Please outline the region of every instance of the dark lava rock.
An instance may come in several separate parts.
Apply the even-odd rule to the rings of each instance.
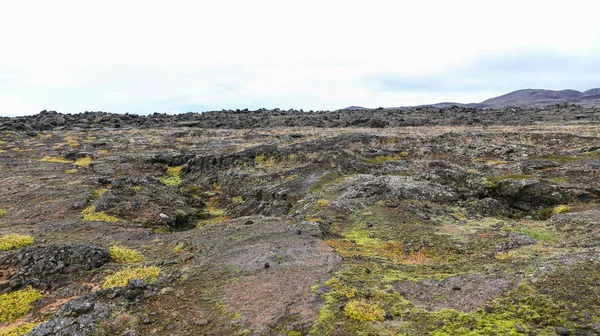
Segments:
[[[203,202],[173,187],[168,187],[158,180],[150,176],[142,179],[118,178],[113,181],[106,192],[94,203],[96,211],[101,211],[119,218],[151,225],[163,225],[176,230],[184,230],[194,227],[193,220],[201,211],[204,206]]]
[[[98,245],[49,245],[43,246],[26,247],[16,253],[5,256],[0,260],[0,269],[4,270],[2,277],[5,281],[0,286],[3,291],[13,291],[30,285],[36,288],[51,290],[67,285],[69,281],[69,275],[97,268],[110,261],[110,255],[107,249]]]
[[[109,318],[111,310],[106,304],[95,302],[93,295],[84,295],[73,300],[63,305],[57,312],[51,320],[36,327],[29,335],[32,336],[85,336],[95,334],[99,324]]]

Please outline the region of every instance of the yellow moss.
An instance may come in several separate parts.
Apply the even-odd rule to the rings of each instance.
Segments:
[[[160,181],[164,184],[168,186],[176,186],[181,185],[182,181],[179,175],[181,170],[181,166],[176,166],[174,167],[167,167],[167,172],[168,176],[167,177],[159,178]]]
[[[167,167],[167,173],[172,176],[179,176],[179,175],[181,171],[181,166],[176,166],[172,167]]]
[[[7,210],[1,209],[0,210],[0,217],[2,217],[6,215],[7,214]]]
[[[159,267],[153,266],[146,267],[126,268],[121,270],[117,272],[112,275],[106,277],[102,285],[103,289],[115,287],[121,287],[126,286],[129,281],[133,279],[141,279],[149,283],[155,281],[161,271]]]
[[[64,171],[66,172],[64,173],[69,174],[73,174],[78,172],[78,170],[76,169],[69,169]]]
[[[229,219],[229,217],[227,216],[221,216],[217,217],[208,219],[199,220],[196,225],[197,228],[208,225],[220,223],[221,222]]]
[[[0,322],[12,321],[21,316],[27,314],[32,307],[31,304],[36,301],[42,298],[44,296],[39,292],[29,287],[29,288],[5,294],[0,295]]]
[[[59,157],[46,156],[39,161],[43,162],[62,163],[72,163],[72,161]]]
[[[102,154],[108,154],[108,150],[104,149],[101,149],[97,151],[99,152],[97,153]]]
[[[401,159],[402,156],[407,156],[408,154],[407,152],[406,155],[397,154],[393,154],[377,156],[374,158],[363,158],[360,160],[364,163],[373,164],[381,164],[387,162],[397,161]]]
[[[80,158],[75,161],[75,165],[79,166],[80,167],[88,167],[90,166],[92,162],[92,158],[88,157],[82,157],[84,158]]]
[[[488,160],[486,163],[489,165],[500,165],[508,163],[506,162],[508,161],[500,160]]]
[[[82,211],[83,216],[83,220],[88,221],[110,222],[117,222],[121,221],[117,217],[109,215],[103,212],[95,212],[95,206],[93,205],[88,207]]]
[[[475,169],[469,169],[465,171],[468,173],[471,174],[476,174],[478,171]]]
[[[12,249],[17,249],[34,243],[34,239],[32,236],[15,234],[8,234],[0,238],[0,250],[4,250],[4,251]]]
[[[142,188],[139,186],[134,186],[130,188],[133,190],[136,191],[140,192],[138,191],[141,191]]]
[[[173,252],[175,253],[179,253],[183,252],[184,248],[185,248],[185,244],[183,243],[179,243],[173,248]]]
[[[0,331],[0,336],[20,336],[29,334],[38,324],[39,323],[26,323],[28,324],[24,324],[12,326],[2,331]]]
[[[570,206],[566,205],[558,205],[553,208],[553,213],[558,214],[560,214],[568,212],[572,209]]]
[[[244,200],[242,196],[237,196],[232,198],[232,202],[237,204],[245,202],[244,201]]]
[[[320,207],[326,207],[330,205],[330,201],[326,199],[320,199],[316,201],[316,204]]]
[[[114,261],[120,263],[127,263],[140,262],[146,259],[140,252],[126,247],[121,245],[112,245],[109,250],[111,256]]]
[[[266,158],[265,155],[260,155],[255,157],[255,163],[258,167],[263,168],[271,168],[275,166],[275,158],[272,157]]]
[[[93,191],[93,196],[97,198],[103,195],[107,190],[107,188],[99,188],[101,189],[97,189]]]
[[[345,316],[350,318],[356,320],[364,322],[375,321],[383,321],[385,317],[385,311],[381,307],[377,305],[371,304],[363,300],[352,300],[345,306],[344,311]]]

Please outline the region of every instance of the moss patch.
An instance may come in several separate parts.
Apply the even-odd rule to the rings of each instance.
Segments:
[[[34,243],[34,239],[32,236],[15,234],[9,234],[4,236],[0,237],[0,250],[4,250],[4,251],[13,249],[17,249]]]
[[[0,322],[12,321],[21,316],[27,314],[32,307],[32,303],[42,298],[43,296],[40,292],[31,288],[25,289],[10,293],[0,295]]]
[[[119,222],[122,221],[118,218],[114,216],[109,215],[103,212],[96,212],[95,209],[95,205],[94,207],[93,205],[86,208],[82,211],[83,216],[83,220],[87,221],[110,222]]]
[[[179,166],[169,167],[171,166],[167,167],[167,172],[168,176],[160,178],[159,179],[162,183],[168,186],[177,186],[181,184],[182,180],[180,176],[181,168],[181,166]]]
[[[145,257],[138,251],[125,247],[121,245],[112,245],[109,250],[111,256],[114,261],[118,263],[132,263],[144,261]]]
[[[122,287],[127,285],[130,280],[137,279],[141,279],[149,283],[155,281],[161,271],[160,268],[153,266],[143,267],[129,268],[123,269],[119,271],[112,275],[106,277],[102,285],[103,289],[115,287]]]
[[[9,327],[2,331],[0,331],[0,336],[20,336],[29,334],[38,324],[39,323],[27,323]]]

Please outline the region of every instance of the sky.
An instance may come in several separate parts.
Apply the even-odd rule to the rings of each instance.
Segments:
[[[34,1],[25,1],[3,1],[0,17],[0,116],[29,115],[45,109],[68,113],[99,111],[146,114],[156,112],[176,113],[241,108],[292,108],[308,110],[337,109],[353,105],[369,107],[395,107],[451,101],[464,103],[477,102],[522,88],[567,89],[585,90],[600,86],[600,1],[507,0],[503,1],[366,1],[306,0],[134,1]]]

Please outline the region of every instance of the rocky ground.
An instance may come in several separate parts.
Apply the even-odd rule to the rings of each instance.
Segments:
[[[586,335],[600,335],[600,110],[564,105],[542,110],[524,109],[483,111],[459,108],[400,111],[375,110],[366,115],[350,111],[313,113],[262,111],[256,115],[244,112],[137,117],[96,113],[64,115],[47,112],[28,118],[0,119],[0,335]]]

